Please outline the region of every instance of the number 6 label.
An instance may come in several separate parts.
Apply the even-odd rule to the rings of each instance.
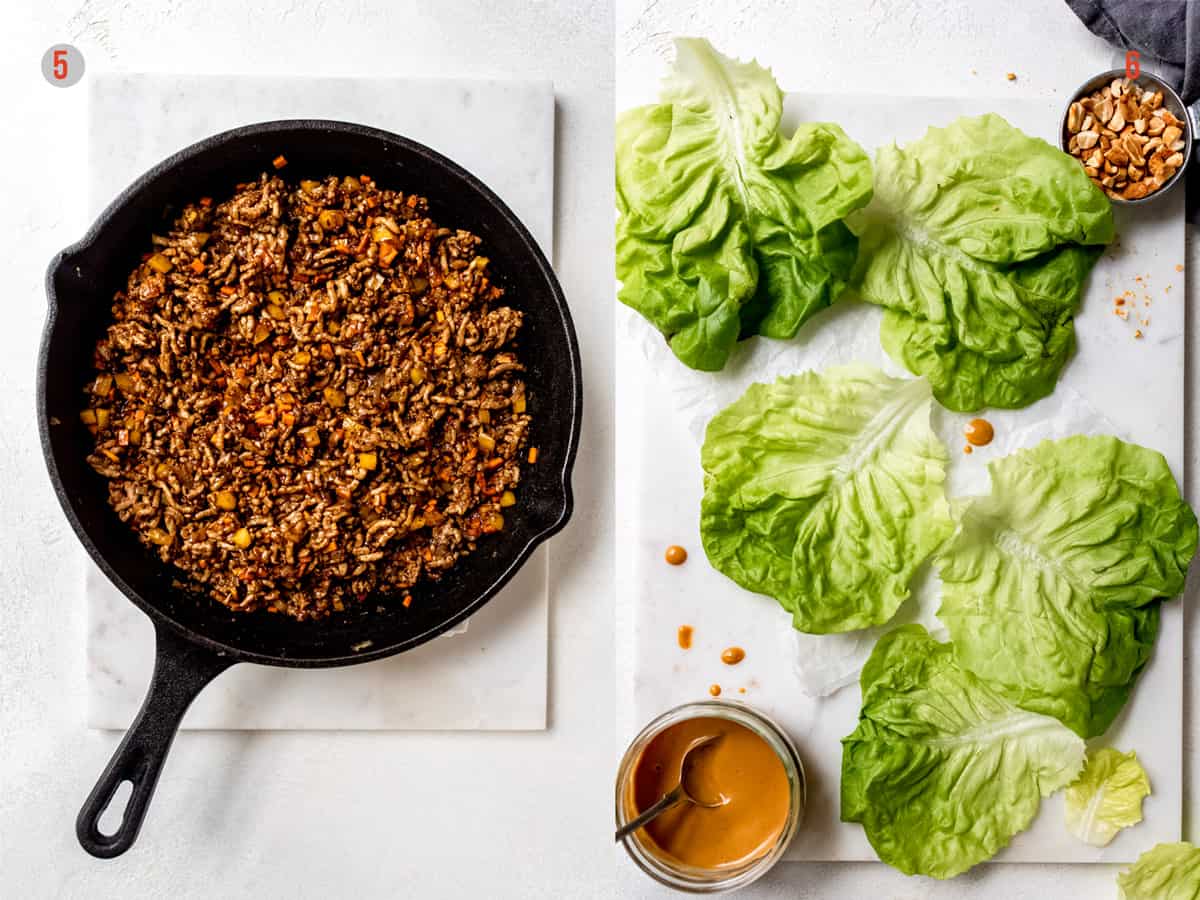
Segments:
[[[41,71],[47,82],[56,87],[69,87],[79,82],[85,71],[84,59],[80,51],[74,46],[67,44],[54,44],[44,54],[41,61]]]
[[[1136,80],[1140,75],[1140,57],[1138,51],[1128,51],[1126,55],[1125,69],[1126,77],[1131,80]]]

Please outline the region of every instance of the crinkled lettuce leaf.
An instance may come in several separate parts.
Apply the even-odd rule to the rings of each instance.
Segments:
[[[1077,436],[1043,443],[990,463],[991,493],[963,503],[959,530],[935,558],[943,583],[939,619],[947,626],[961,663],[1024,708],[1058,718],[1084,738],[1104,733],[1129,697],[1137,676],[1149,660],[1158,627],[1160,601],[1180,594],[1197,542],[1197,519],[1182,497],[1163,455],[1109,436]]]
[[[1068,831],[1086,843],[1100,847],[1108,845],[1121,829],[1142,822],[1142,802],[1151,792],[1148,776],[1138,760],[1135,752],[1124,753],[1108,747],[1087,752],[1083,773],[1065,791],[1065,814]]]
[[[775,597],[793,616],[795,628],[810,633],[844,632],[887,622],[909,594],[913,573],[953,530],[944,490],[948,455],[929,424],[932,396],[925,380],[893,378],[872,367],[856,365],[780,378],[772,384],[755,384],[708,423],[701,455],[706,484],[701,506],[701,540],[711,565],[745,588]]]
[[[934,641],[920,625],[908,625],[882,636],[861,674],[862,706],[857,729],[842,741],[841,820],[861,823],[880,859],[905,873],[950,878],[993,856],[1033,820],[1042,798],[1072,782],[1084,762],[1084,741],[1053,718],[1023,710],[957,664],[952,646]]]
[[[1146,852],[1127,870],[1118,874],[1117,881],[1120,900],[1200,900],[1200,850],[1185,841],[1158,845]]]
[[[1021,408],[1050,393],[1074,347],[1074,319],[1086,277],[1103,247],[1114,239],[1111,204],[1071,157],[1041,140],[1026,135],[995,114],[957,120],[945,128],[930,128],[924,137],[903,147],[884,147],[877,152],[874,200],[849,220],[861,243],[851,287],[862,299],[886,308],[880,339],[891,356],[915,373],[929,378],[938,401],[954,411],[973,411],[986,407]]]
[[[663,86],[660,103],[630,110],[619,116],[616,127],[617,277],[623,283],[618,297],[664,333],[678,359],[694,369],[721,370],[740,335],[755,333],[790,339],[806,319],[838,298],[854,263],[857,241],[841,219],[868,201],[872,191],[870,163],[864,151],[833,124],[803,124],[788,138],[779,131],[784,96],[767,69],[721,56],[705,39],[678,39],[675,67]]]

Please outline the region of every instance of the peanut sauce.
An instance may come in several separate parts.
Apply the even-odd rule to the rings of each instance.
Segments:
[[[726,649],[721,653],[721,661],[727,665],[736,665],[745,659],[745,651],[740,647],[733,646]]]
[[[682,625],[678,627],[677,636],[677,641],[680,648],[686,650],[690,649],[692,645],[693,627],[689,625]]]
[[[787,826],[790,810],[790,787],[785,767],[773,748],[759,735],[740,723],[717,717],[700,717],[672,724],[650,741],[636,762],[631,785],[632,803],[637,813],[647,809],[678,784],[682,757],[696,739],[719,733],[718,741],[695,752],[691,758],[687,790],[702,803],[724,798],[723,804],[712,809],[684,803],[668,810],[643,828],[650,852],[699,868],[713,870],[736,867],[763,856],[775,846]]]
[[[981,418],[976,418],[967,423],[964,432],[965,437],[969,444],[980,447],[990,444],[994,438],[994,429],[991,423]]]
[[[722,687],[718,684],[712,684],[709,689],[709,694],[715,697],[719,696],[722,692]]]
[[[669,564],[675,566],[682,565],[687,559],[688,555],[686,549],[677,545],[671,545],[667,547],[664,555],[665,561]]]

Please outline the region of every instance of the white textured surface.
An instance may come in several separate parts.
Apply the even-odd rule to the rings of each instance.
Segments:
[[[499,4],[478,0],[321,2],[317,0],[162,0],[47,0],[8,5],[0,41],[0,96],[10,117],[0,150],[1,234],[7,252],[0,351],[5,388],[0,394],[0,570],[5,574],[0,614],[0,894],[4,898],[429,897],[547,898],[612,896],[614,873],[607,816],[613,757],[611,553],[612,354],[611,251],[612,20],[603,4]],[[87,224],[80,201],[86,190],[84,88],[53,89],[42,80],[37,63],[47,45],[68,39],[86,53],[90,70],[552,80],[556,97],[555,264],[573,311],[582,346],[587,412],[575,479],[576,514],[550,546],[550,728],[536,733],[339,732],[185,732],[176,740],[137,847],[120,859],[101,862],[84,855],[74,839],[73,818],[120,737],[84,727],[85,617],[77,589],[82,573],[74,539],[51,493],[37,441],[32,398],[36,351],[44,312],[42,276],[52,253],[79,238]]]
[[[778,0],[728,4],[719,0],[617,0],[617,108],[648,101],[668,59],[670,37],[682,33],[709,36],[725,52],[770,64],[783,87],[801,92],[1039,98],[1058,104],[1084,78],[1115,63],[1118,58],[1108,46],[1087,34],[1062,3],[1022,0],[1001,4],[952,0],[817,0],[800,4]],[[1115,866],[1013,865],[1000,863],[984,866],[947,883],[906,877],[878,863],[796,863],[783,864],[738,897],[822,900],[841,898],[1024,900],[1115,897]],[[1186,651],[1183,721],[1185,761],[1183,834],[1194,841],[1195,775],[1194,673]],[[636,585],[627,567],[620,567],[617,580],[618,668],[625,673],[633,669]],[[652,885],[617,852],[619,894],[624,897],[669,897],[671,893]],[[617,364],[618,397],[622,427],[633,427],[628,407],[645,392],[638,370]],[[627,740],[641,723],[634,714],[634,679],[618,678],[618,735]],[[1113,367],[1107,382],[1128,381],[1128,392],[1146,406],[1178,410],[1183,398],[1136,391],[1136,375]],[[638,518],[628,476],[618,481],[617,521],[631,529]],[[638,442],[619,439],[616,470],[628,474],[637,468]],[[1188,364],[1187,423],[1195,423],[1196,367]],[[1198,462],[1196,445],[1189,438],[1184,451],[1191,485]],[[1188,616],[1184,649],[1197,639],[1196,616]],[[1188,233],[1187,264],[1196,262],[1194,237]],[[1158,723],[1152,723],[1137,740],[1153,740]],[[1187,340],[1192,361],[1198,357],[1195,335]],[[1104,303],[1093,314],[1112,317]],[[1016,83],[1004,80],[1009,70],[1018,74]],[[662,643],[669,653],[672,637],[668,632]],[[1196,594],[1193,576],[1187,599]],[[1187,296],[1200,296],[1192,286]]]
[[[814,318],[795,341],[745,341],[721,374],[693,373],[678,365],[652,327],[634,317],[627,330],[642,336],[617,351],[622,368],[668,373],[660,383],[670,386],[622,409],[631,418],[640,408],[642,425],[619,439],[644,437],[636,489],[641,501],[631,543],[617,546],[618,563],[631,563],[637,600],[636,713],[643,722],[679,703],[703,697],[712,682],[723,684],[726,694],[764,709],[792,733],[804,758],[810,785],[806,824],[789,849],[789,860],[876,860],[860,825],[840,823],[838,793],[842,738],[854,729],[861,701],[857,682],[827,698],[808,697],[794,674],[796,649],[789,616],[772,600],[740,588],[707,564],[700,545],[699,512],[702,483],[698,454],[704,423],[754,381],[860,360],[904,376],[879,345],[880,310],[848,303]],[[1178,476],[1182,472],[1183,282],[1183,195],[1177,193],[1146,209],[1117,215],[1118,248],[1104,253],[1091,274],[1076,327],[1080,350],[1068,365],[1054,395],[1021,411],[987,411],[1000,439],[968,456],[962,452],[964,426],[973,416],[947,412],[936,405],[931,420],[951,455],[948,490],[951,496],[988,492],[987,463],[1014,448],[1014,431],[1041,436],[1096,430],[1096,419],[1108,418],[1110,432],[1163,452]],[[1045,803],[1034,825],[997,858],[1002,861],[1062,862],[1131,861],[1158,842],[1180,839],[1182,664],[1182,611],[1177,603],[1164,608],[1159,641],[1130,703],[1104,739],[1123,749],[1136,749],[1156,791],[1145,805],[1146,822],[1100,851],[1073,838],[1063,827],[1060,797]],[[797,122],[835,120],[871,154],[879,144],[909,141],[979,109],[974,100],[791,95],[785,105],[785,131]],[[1051,101],[994,98],[984,105],[1027,133],[1052,139],[1061,112]],[[1112,315],[1113,293],[1137,287],[1140,307],[1143,283],[1155,295],[1145,339],[1133,339],[1134,325]],[[678,570],[661,562],[663,547],[681,542],[694,554],[692,563]],[[672,646],[676,628],[685,622],[696,628],[694,650],[685,653]],[[744,647],[748,658],[734,669],[719,662],[720,651],[731,643]],[[810,644],[845,640],[840,636],[810,636]],[[1163,403],[1144,404],[1145,394],[1163,398]],[[935,589],[926,593],[933,608],[939,603]]]
[[[546,728],[547,694],[547,551],[543,548],[536,552],[503,591],[456,630],[403,654],[370,663],[335,669],[287,669],[249,664],[234,666],[204,689],[188,711],[185,729],[343,730],[538,730]],[[84,600],[88,610],[87,655],[87,726],[96,728],[125,730],[140,708],[153,668],[155,639],[150,619],[119,592],[90,560],[84,560]]]
[[[126,186],[153,164],[199,139],[244,124],[283,118],[328,118],[371,125],[412,138],[450,157],[482,179],[517,213],[549,256],[553,248],[554,96],[548,82],[365,78],[301,78],[102,73],[89,78],[88,138],[89,216],[94,217]],[[527,730],[545,728],[547,672],[547,549],[541,547],[506,588],[470,622],[411,652],[365,665],[329,670],[274,669],[251,665],[236,666],[202,691],[184,723],[189,729],[454,729]],[[87,560],[83,585],[88,611],[87,669],[89,726],[123,729],[132,721],[142,701],[153,665],[154,645],[151,623]],[[495,136],[488,145],[477,141],[479,133]]]

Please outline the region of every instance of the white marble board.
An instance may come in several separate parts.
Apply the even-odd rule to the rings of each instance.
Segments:
[[[658,384],[658,389],[622,393],[619,442],[633,442],[635,466],[622,490],[635,514],[626,518],[630,538],[618,545],[619,578],[636,592],[635,703],[639,723],[683,701],[707,698],[710,683],[722,684],[724,696],[747,702],[778,718],[797,741],[811,780],[806,825],[788,853],[796,860],[876,860],[860,826],[839,822],[840,739],[854,729],[861,698],[856,682],[823,701],[803,694],[793,668],[796,650],[789,617],[770,599],[744,591],[706,564],[697,526],[702,480],[693,414],[680,408],[724,392],[712,381],[703,387],[683,368],[645,351],[648,326],[631,313],[619,320],[619,365],[633,367],[632,384]],[[1183,189],[1143,209],[1117,211],[1118,241],[1102,258],[1090,278],[1081,314],[1076,319],[1079,350],[1066,369],[1055,399],[1003,417],[1007,427],[1052,431],[1076,425],[1052,420],[1080,416],[1071,405],[1086,404],[1111,422],[1116,434],[1163,452],[1182,484],[1184,452],[1184,272]],[[1129,862],[1157,842],[1178,840],[1181,832],[1182,774],[1183,607],[1179,601],[1165,605],[1155,654],[1122,715],[1099,743],[1137,750],[1155,790],[1144,806],[1146,820],[1101,850],[1083,844],[1065,832],[1061,794],[1046,801],[1032,827],[995,858],[1007,862]],[[788,95],[784,126],[803,120],[835,120],[871,154],[882,142],[915,140],[930,125],[943,125],[959,116],[995,111],[1028,133],[1053,141],[1062,111],[1056,103],[1043,100]],[[886,359],[875,336],[877,311],[860,307],[832,311],[813,320],[790,349],[796,370],[823,365],[830,357],[830,329],[844,328],[848,318],[862,319],[856,345],[865,341],[878,364]],[[1127,322],[1113,315],[1113,298],[1128,289],[1154,300],[1143,339],[1135,339],[1136,315]],[[677,568],[662,563],[664,547],[682,543],[692,553],[688,564]],[[744,647],[748,656],[737,668],[723,665],[718,654],[729,644]],[[688,652],[676,647],[676,630],[681,623],[694,626],[694,645]],[[995,454],[985,448],[961,464],[982,469]],[[721,377],[748,379],[752,375],[731,365]]]
[[[549,82],[365,78],[313,78],[101,73],[89,77],[89,215],[94,216],[137,176],[171,153],[212,134],[244,124],[283,118],[332,118],[375,126],[413,138],[450,157],[486,182],[526,224],[549,258],[552,254],[554,161],[554,92]],[[184,729],[540,730],[546,728],[548,623],[547,550],[541,547],[506,588],[470,620],[469,627],[391,659],[341,669],[300,670],[241,665],[229,670],[203,691],[186,716]],[[153,661],[153,633],[148,619],[111,586],[89,560],[83,592],[88,612],[87,654],[88,726],[123,730],[133,720],[148,684]]]

